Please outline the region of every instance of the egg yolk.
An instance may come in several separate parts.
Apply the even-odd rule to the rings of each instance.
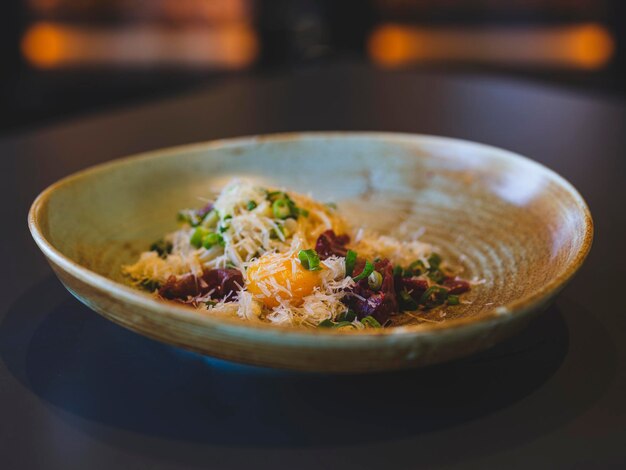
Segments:
[[[247,290],[270,309],[279,305],[279,299],[288,300],[296,306],[302,303],[303,297],[310,295],[316,286],[321,284],[320,271],[310,271],[302,267],[300,261],[294,257],[274,253],[264,255],[249,265],[247,272],[248,283]]]

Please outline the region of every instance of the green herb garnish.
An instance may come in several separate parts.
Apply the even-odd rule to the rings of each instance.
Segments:
[[[354,325],[349,321],[342,321],[334,322],[329,319],[327,319],[320,322],[317,326],[320,328],[341,328],[350,327],[354,328]]]
[[[141,287],[151,292],[153,292],[159,288],[160,286],[159,282],[155,280],[149,279],[143,279],[139,284]]]
[[[298,257],[303,267],[308,270],[312,271],[321,270],[319,257],[315,250],[311,249],[306,250],[299,250]]]
[[[409,265],[408,269],[411,273],[412,275],[417,276],[421,275],[422,273],[426,272],[426,268],[422,260],[417,260],[415,261]]]
[[[352,276],[356,262],[357,257],[357,253],[356,252],[352,250],[348,250],[345,259],[345,266],[346,276]]]
[[[441,257],[437,253],[433,253],[429,256],[428,260],[429,268],[430,271],[434,271],[438,270],[440,265],[442,261]]]
[[[356,314],[355,312],[351,310],[347,310],[347,311],[341,313],[337,316],[336,320],[339,322],[345,321],[349,322],[353,322],[356,318]]]
[[[358,275],[352,278],[356,282],[357,282],[367,277],[374,271],[374,267],[372,263],[370,261],[366,260],[365,265],[362,272]]]
[[[282,199],[278,199],[273,202],[272,207],[273,214],[275,218],[280,219],[284,219],[288,218],[291,214],[291,208],[288,200],[283,198]]]
[[[288,197],[286,193],[282,191],[273,191],[267,193],[267,198],[270,202],[274,202],[275,200],[280,199],[286,198]]]
[[[425,305],[426,307],[430,307],[443,304],[445,302],[448,295],[448,289],[443,287],[435,286],[431,286],[423,293],[420,299],[419,303]]]
[[[202,242],[205,236],[212,232],[209,231],[209,230],[203,227],[197,227],[192,234],[190,238],[190,243],[193,247],[198,248],[202,247]]]
[[[441,271],[437,270],[429,273],[428,276],[432,281],[438,284],[442,282],[444,280],[445,276]]]
[[[369,328],[382,328],[382,325],[372,316],[367,316],[362,319],[361,318],[361,323],[365,326]]]
[[[373,271],[368,277],[368,285],[372,290],[377,291],[381,288],[383,280],[382,274],[381,273],[377,271]]]
[[[206,215],[202,221],[201,224],[203,227],[210,228],[215,226],[219,220],[219,215],[217,211],[213,209],[208,213]]]
[[[222,246],[225,246],[225,242],[222,236],[222,235],[215,233],[210,233],[206,235],[205,235],[202,240],[202,246],[207,249],[209,249],[214,246],[218,244]]]
[[[196,211],[191,209],[186,209],[178,212],[177,216],[178,222],[186,223],[193,227],[197,226],[201,223],[202,219],[198,216]]]
[[[418,309],[418,304],[411,296],[406,290],[402,290],[399,295],[400,299],[400,306],[401,310],[408,310],[410,311]]]
[[[162,258],[166,258],[168,254],[172,252],[173,247],[172,243],[161,239],[152,244],[150,247],[150,251],[155,251]]]

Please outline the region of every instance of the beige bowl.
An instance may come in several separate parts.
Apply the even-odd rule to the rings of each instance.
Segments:
[[[580,267],[592,244],[592,222],[586,203],[569,183],[549,169],[511,152],[475,143],[438,137],[382,133],[301,133],[225,140],[162,150],[107,163],[74,174],[49,187],[35,200],[29,214],[29,226],[34,239],[67,289],[94,311],[138,333],[201,353],[239,362],[310,371],[355,372],[405,368],[444,361],[489,347],[523,327],[534,313],[541,311]],[[127,285],[119,267],[130,262],[153,241],[176,227],[175,214],[179,208],[198,206],[200,200],[235,176],[310,193],[317,199],[337,201],[351,221],[386,232],[408,234],[425,229],[422,239],[437,246],[443,255],[464,265],[465,276],[483,281],[463,298],[471,302],[430,317],[430,322],[415,321],[402,327],[346,333],[319,329],[299,329],[217,318],[175,304],[162,302]]]

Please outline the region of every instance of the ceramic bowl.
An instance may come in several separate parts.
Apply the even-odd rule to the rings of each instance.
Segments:
[[[143,335],[204,354],[238,362],[300,370],[332,372],[361,372],[405,368],[445,361],[484,349],[521,329],[535,313],[542,311],[581,265],[590,248],[593,233],[591,216],[583,199],[566,180],[545,167],[512,152],[480,144],[440,137],[383,133],[330,133],[285,134],[225,140],[160,150],[96,166],[67,177],[43,191],[33,204],[28,217],[31,233],[61,281],[74,296],[104,317]],[[428,322],[417,321],[395,328],[348,333],[322,329],[296,329],[213,317],[177,304],[164,302],[131,287],[121,272],[121,266],[131,262],[155,240],[176,227],[175,215],[180,208],[192,207],[235,176],[274,186],[284,186],[326,201],[335,201],[352,222],[392,234],[401,226],[403,236],[423,230],[422,240],[435,244],[444,256],[464,266],[464,277],[482,281],[463,297],[468,303],[451,309]]]

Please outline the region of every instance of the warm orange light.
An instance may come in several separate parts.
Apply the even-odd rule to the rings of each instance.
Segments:
[[[577,58],[580,65],[586,68],[594,69],[599,68],[608,63],[613,53],[614,46],[612,37],[607,30],[599,25],[593,24],[581,26],[576,32],[572,42],[572,53]]]
[[[228,28],[224,28],[223,33],[219,36],[217,48],[221,50],[225,63],[235,68],[243,67],[253,62],[258,52],[258,46],[256,34],[246,25],[234,25]]]
[[[177,21],[184,22],[202,21],[216,23],[221,23],[251,20],[251,7],[250,0],[162,0],[160,5],[166,18]]]
[[[488,28],[432,28],[386,24],[375,29],[369,38],[368,51],[371,59],[380,66],[394,67],[412,63],[433,61],[458,62],[480,62],[541,67],[596,69],[605,66],[611,58],[614,50],[614,41],[607,29],[600,25],[592,23],[570,26],[511,28],[494,27]]]
[[[399,65],[406,62],[409,59],[418,55],[414,49],[417,42],[411,40],[410,33],[406,31],[406,28],[394,25],[386,25],[377,29],[371,37],[369,44],[369,52],[371,57],[381,65],[392,66]]]
[[[221,25],[186,28],[182,29],[147,25],[128,26],[116,29],[103,29],[48,23],[36,23],[27,30],[22,40],[22,52],[26,60],[35,67],[44,68],[67,66],[117,66],[132,67],[150,65],[173,65],[191,67],[212,67],[230,69],[237,69],[252,65],[258,54],[258,39],[253,29],[247,23],[236,23]]]
[[[57,27],[48,23],[38,23],[27,31],[22,40],[21,48],[23,54],[29,62],[38,67],[45,68],[53,67],[61,60],[65,46],[63,36]]]

